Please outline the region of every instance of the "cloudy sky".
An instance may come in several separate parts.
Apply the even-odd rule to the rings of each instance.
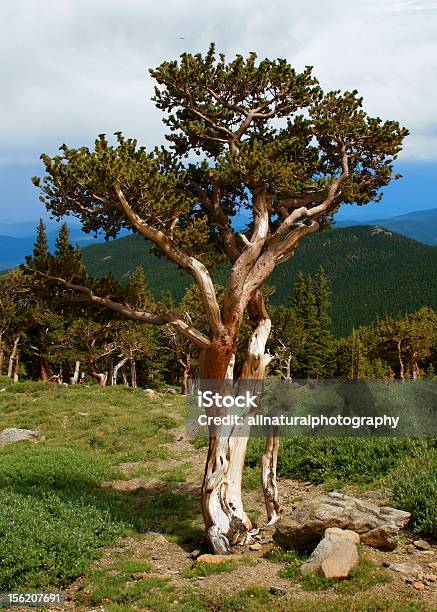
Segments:
[[[111,133],[120,130],[151,147],[164,139],[160,116],[149,100],[154,86],[146,70],[185,51],[205,51],[210,41],[215,41],[219,50],[231,56],[255,50],[262,57],[285,57],[298,69],[310,64],[324,88],[358,89],[365,99],[365,107],[371,114],[398,120],[412,131],[398,165],[405,178],[388,189],[385,203],[368,212],[349,213],[354,217],[364,214],[382,217],[411,210],[437,207],[434,193],[437,180],[437,3],[433,0],[366,0],[360,3],[347,0],[273,0],[269,3],[256,0],[222,0],[216,3],[194,0],[169,0],[158,2],[150,0],[0,0],[0,20],[3,25],[0,43],[0,221],[37,219],[42,210],[28,177],[41,171],[38,159],[41,152],[54,153],[63,142],[73,146],[90,145],[99,132]]]

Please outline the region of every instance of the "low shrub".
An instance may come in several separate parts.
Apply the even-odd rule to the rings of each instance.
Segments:
[[[413,518],[413,529],[418,533],[433,538],[437,537],[437,449],[430,449],[420,457],[408,458],[402,460],[390,476],[388,480],[393,491],[397,507],[401,508],[411,513]]]
[[[316,484],[334,482],[338,484],[346,483],[361,484],[370,483],[387,475],[397,466],[400,460],[406,457],[419,457],[428,449],[436,445],[435,439],[397,438],[289,438],[283,437],[281,441],[278,460],[278,472],[280,476],[288,478],[298,478],[311,481]],[[263,439],[251,439],[248,447],[247,464],[252,467],[258,464],[263,451],[264,443]]]
[[[119,517],[115,518],[96,495],[98,485],[104,477],[113,476],[110,463],[92,453],[84,453],[61,447],[32,446],[28,448],[15,445],[1,450],[0,455],[0,590],[10,590],[28,588],[39,588],[66,584],[86,570],[102,546],[113,541],[127,526]]]

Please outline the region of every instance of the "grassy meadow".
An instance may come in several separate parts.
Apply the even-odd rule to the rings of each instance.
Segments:
[[[155,399],[146,397],[143,390],[120,387],[69,387],[27,382],[12,385],[8,379],[0,378],[0,430],[11,427],[41,430],[42,437],[39,443],[21,442],[0,447],[0,591],[66,589],[79,577],[82,585],[72,594],[75,611],[103,605],[107,611],[148,610],[315,610],[322,600],[324,610],[427,610],[425,604],[412,596],[404,601],[395,594],[382,595],[377,589],[390,587],[387,573],[364,558],[347,584],[336,585],[308,579],[300,581],[298,567],[302,560],[292,553],[274,549],[266,559],[231,560],[218,566],[191,565],[186,552],[203,546],[203,525],[198,502],[205,440],[185,441],[184,421],[185,403],[182,397],[164,394]],[[330,487],[335,483],[340,488],[348,483],[360,488],[392,487],[398,506],[413,511],[416,531],[427,536],[436,536],[437,454],[432,440],[353,440],[284,441],[279,468],[282,478],[298,477]],[[237,579],[234,593],[203,594],[202,580],[230,581],[232,577],[262,571],[274,572],[300,593],[298,599],[284,601],[270,594],[266,585],[241,589]],[[175,582],[155,572],[154,563],[166,546],[175,546],[183,561]],[[254,439],[249,445],[245,485],[246,492],[258,488],[260,441]],[[151,555],[145,544],[164,535],[164,545],[157,544],[158,557]],[[247,508],[253,519],[261,514],[255,506]]]

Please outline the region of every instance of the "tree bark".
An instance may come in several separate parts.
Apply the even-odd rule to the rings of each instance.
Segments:
[[[91,377],[95,379],[98,383],[100,385],[105,387],[106,383],[107,376],[103,373],[96,372],[94,369],[94,363],[91,357],[89,357],[88,362],[88,370]]]
[[[111,377],[111,385],[117,385],[118,373],[121,367],[126,363],[128,359],[127,357],[123,357],[118,363],[116,363],[112,370]]]
[[[219,427],[211,432],[202,492],[202,509],[208,536],[213,551],[217,554],[227,554],[231,552],[231,546],[237,543],[250,541],[252,525],[244,510],[242,500],[242,478],[246,449],[250,430],[246,417],[241,425],[229,427]],[[249,341],[247,356],[240,375],[239,393],[254,389],[264,377],[266,366],[271,358],[265,351],[266,344],[271,328],[271,323],[263,303],[261,293],[257,297],[257,304],[253,303],[253,309],[257,311],[256,327]],[[278,518],[280,511],[276,483],[276,461],[279,442],[275,432],[270,432],[263,459],[263,485],[269,521],[273,522]],[[233,345],[228,344],[214,353],[210,350],[201,374],[203,379],[223,380],[223,391],[226,392],[226,387],[231,388],[232,382],[234,352]],[[226,411],[216,407],[213,414],[223,416]],[[248,417],[249,413],[240,416]]]
[[[20,335],[18,335],[14,340],[13,346],[9,360],[8,371],[8,377],[14,380],[14,376],[17,374],[18,368],[16,363],[18,359],[18,346],[20,339]]]
[[[419,369],[417,361],[417,356],[415,352],[412,352],[409,358],[409,369],[411,378],[415,381],[418,379],[419,373]]]
[[[262,483],[267,515],[268,525],[274,524],[280,517],[282,510],[280,505],[276,477],[278,452],[279,448],[279,440],[277,428],[271,428],[268,435],[264,452],[262,459]]]
[[[402,357],[402,340],[398,340],[397,343],[397,351],[399,366],[399,376],[400,380],[405,381],[405,368],[404,363]]]
[[[14,383],[17,383],[19,379],[19,355],[18,350],[14,361],[13,371],[13,375],[12,378]]]
[[[131,380],[131,384],[132,388],[137,388],[137,381],[136,366],[135,359],[131,356],[130,362]]]
[[[48,367],[48,365],[46,359],[42,358],[40,358],[40,378],[41,382],[47,382],[49,378]]]
[[[231,545],[237,543],[251,528],[251,523],[243,509],[241,498],[242,446],[237,444],[232,439],[229,432],[223,426],[210,429],[209,445],[201,494],[202,511],[209,541],[213,551],[217,554],[229,554],[231,550]],[[221,339],[216,341],[203,353],[201,367],[201,379],[215,382],[216,390],[224,395],[230,383],[226,378],[234,352],[232,340]],[[226,410],[215,406],[208,415],[224,416]]]
[[[5,345],[3,341],[3,333],[1,333],[0,336],[0,376],[2,375],[3,371],[4,355],[5,349]]]
[[[71,378],[71,384],[74,385],[78,384],[80,371],[80,361],[78,360],[76,360],[75,365],[75,367],[73,375]]]
[[[181,395],[185,396],[189,394],[189,380],[191,372],[191,362],[189,353],[185,352],[179,357],[178,361],[182,368],[181,391]]]
[[[263,380],[266,368],[273,356],[266,352],[266,344],[271,331],[271,323],[262,294],[258,291],[249,304],[249,311],[251,315],[257,322],[257,326],[250,340],[248,354],[242,373],[242,377],[256,381]],[[282,510],[280,505],[276,474],[277,468],[277,459],[279,447],[278,428],[269,428],[264,453],[262,459],[262,486],[266,506],[268,525],[274,524],[280,517]]]

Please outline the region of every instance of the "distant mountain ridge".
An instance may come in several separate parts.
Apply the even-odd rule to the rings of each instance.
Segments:
[[[395,316],[414,311],[425,304],[437,309],[437,248],[422,244],[389,231],[367,226],[356,226],[329,230],[316,234],[302,241],[293,258],[275,270],[266,284],[275,289],[270,299],[274,303],[289,303],[295,281],[300,270],[305,274],[315,274],[322,264],[330,280],[333,294],[331,314],[335,333],[343,336],[355,326],[366,324],[387,313]],[[107,244],[93,245],[83,249],[85,265],[92,276],[100,276],[110,272],[118,279],[125,280],[139,266],[143,266],[150,287],[156,299],[168,291],[179,301],[191,281],[190,277],[165,258],[159,258],[149,252],[150,244],[141,237],[135,235],[115,240]],[[218,268],[212,272],[217,283],[223,280],[223,269]]]
[[[428,245],[437,246],[437,208],[412,212],[384,219],[376,219],[362,222],[351,219],[338,220],[334,223],[337,228],[344,227],[349,227],[359,225],[372,225],[383,227],[399,234],[413,239]]]
[[[340,219],[335,222],[335,228],[350,227],[361,225],[372,225],[384,227],[399,234],[429,245],[437,246],[437,208],[427,210],[417,211],[385,219],[377,219],[363,222],[352,219]],[[13,222],[0,221],[0,271],[19,265],[32,250],[38,221]],[[105,242],[103,236],[96,237],[92,234],[85,234],[77,220],[70,217],[67,221],[69,226],[71,241],[83,246]],[[48,239],[51,248],[53,248],[60,222],[53,220],[46,221]],[[236,218],[233,223],[237,231],[243,231],[246,222],[243,214]]]
[[[0,271],[6,270],[17,266],[25,261],[25,256],[31,254],[33,249],[38,221],[32,221],[19,223],[0,222]],[[103,242],[104,242],[104,235],[96,237],[92,234],[87,234],[83,232],[80,223],[67,221],[69,227],[70,235],[70,239],[73,244],[78,244],[82,247]],[[50,250],[54,249],[56,239],[62,222],[52,221],[50,220],[46,222],[47,232],[47,238]]]
[[[379,220],[370,226],[360,224],[321,232],[303,240],[293,259],[276,269],[267,284],[275,288],[270,300],[274,303],[285,303],[289,301],[298,272],[315,274],[319,266],[323,265],[330,279],[333,292],[332,316],[334,329],[337,334],[346,334],[354,327],[365,324],[387,313],[395,316],[411,312],[424,305],[437,308],[437,247],[430,246],[402,236],[389,229],[381,229],[388,226],[387,220]],[[123,281],[139,266],[143,266],[152,291],[157,298],[168,290],[179,301],[191,279],[165,258],[158,258],[149,252],[150,244],[138,235],[132,235],[101,244],[103,239],[84,234],[78,225],[72,225],[71,230],[72,243],[79,242],[83,248],[84,261],[91,276],[100,276],[109,272]],[[0,271],[19,265],[33,249],[34,237],[20,238],[0,235]],[[404,222],[421,217],[419,213],[411,213],[394,219]],[[423,211],[423,218],[428,218],[428,227],[432,227],[435,211]],[[52,249],[57,232],[51,228],[47,235]],[[223,281],[223,268],[212,272],[217,282]]]

